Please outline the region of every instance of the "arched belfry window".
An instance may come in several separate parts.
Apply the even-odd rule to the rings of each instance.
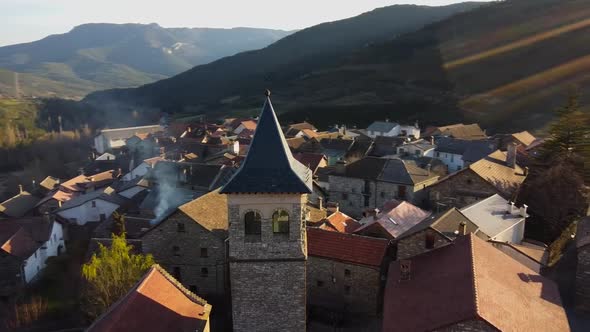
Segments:
[[[272,217],[273,231],[275,233],[289,233],[289,215],[287,211],[283,210],[278,210],[273,213]]]
[[[254,211],[249,211],[244,215],[245,229],[245,235],[260,235],[261,233],[261,216],[258,212]]]

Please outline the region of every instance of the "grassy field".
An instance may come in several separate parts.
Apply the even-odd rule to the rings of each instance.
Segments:
[[[3,140],[0,140],[0,147],[11,147],[21,143],[29,143],[33,141],[44,134],[44,131],[37,127],[36,123],[38,112],[38,105],[35,101],[26,100],[6,99],[0,99],[0,136]]]

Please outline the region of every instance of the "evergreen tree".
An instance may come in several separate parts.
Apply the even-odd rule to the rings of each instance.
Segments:
[[[113,234],[111,247],[107,247],[99,243],[99,252],[93,255],[90,261],[82,266],[82,274],[87,283],[85,301],[87,314],[92,318],[98,317],[101,314],[111,305],[127,293],[152,265],[155,264],[152,255],[131,254],[132,246],[128,245],[125,239],[124,235],[118,236]]]

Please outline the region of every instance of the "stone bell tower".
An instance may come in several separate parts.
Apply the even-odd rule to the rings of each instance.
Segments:
[[[312,175],[309,169],[294,159],[285,139],[270,100],[270,91],[267,96],[248,155],[237,172],[220,192],[228,195],[229,235],[229,263],[234,331],[306,331],[306,270],[307,248],[304,212],[307,196],[312,190]]]

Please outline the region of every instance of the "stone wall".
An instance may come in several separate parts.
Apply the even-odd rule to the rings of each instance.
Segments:
[[[448,327],[434,330],[436,332],[475,332],[498,331],[500,330],[491,326],[485,321],[473,319],[474,320],[470,320],[454,324]]]
[[[238,261],[230,262],[230,273],[232,296],[233,332],[251,332],[286,331],[301,332],[306,330],[306,261]]]
[[[315,257],[309,257],[307,267],[307,276],[308,304],[340,312],[345,312],[374,315],[378,313],[379,309],[381,284],[380,277],[380,269],[377,267],[371,267],[351,264]]]
[[[462,208],[473,203],[498,193],[495,187],[485,181],[470,169],[466,169],[449,177],[445,180],[437,183],[429,187],[429,194],[431,206],[436,207],[438,202],[446,204],[445,209],[451,207]]]
[[[576,310],[590,312],[590,246],[586,245],[578,249],[578,262],[576,274],[575,293],[575,304]]]
[[[201,296],[221,295],[225,294],[226,276],[226,252],[224,240],[201,226],[181,211],[177,211],[142,237],[143,253],[151,253],[157,263],[164,267],[171,275],[178,277],[180,271],[180,280],[184,286],[196,292]],[[184,224],[184,232],[179,232],[178,223]],[[206,249],[206,258],[205,256],[201,249]]]
[[[452,242],[446,238],[439,233],[429,228],[428,229],[421,231],[404,238],[398,240],[396,244],[397,244],[397,259],[404,259],[412,257],[420,254],[443,246]],[[426,248],[426,236],[429,232],[435,238],[434,246],[431,250]]]

